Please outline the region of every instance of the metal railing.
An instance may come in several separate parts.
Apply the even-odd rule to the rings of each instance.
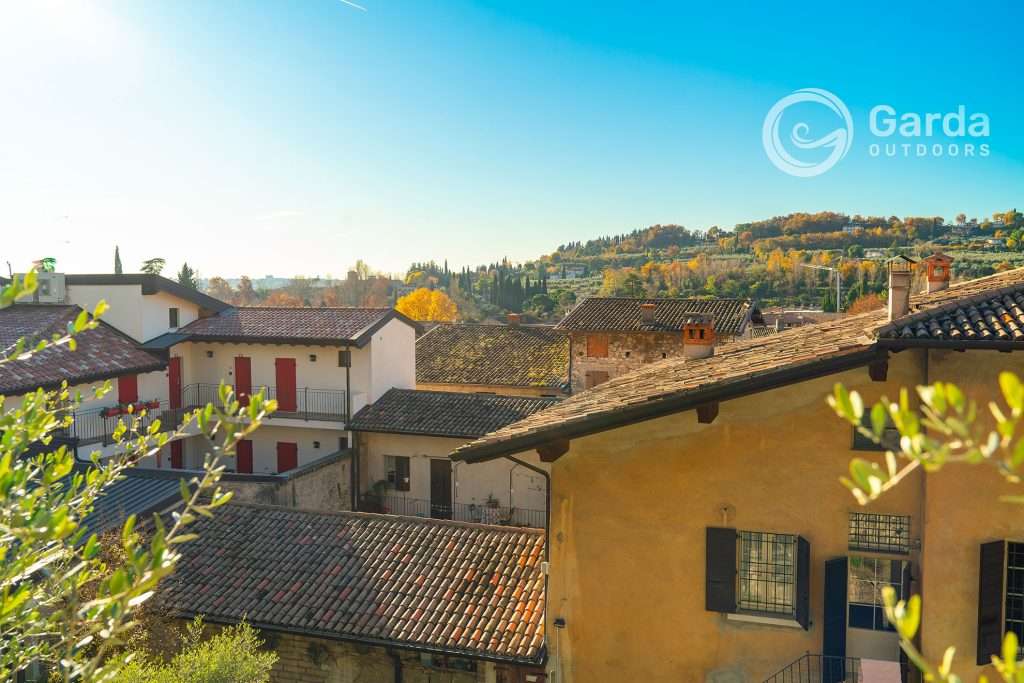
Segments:
[[[344,421],[346,414],[346,392],[342,390],[317,389],[306,387],[295,388],[294,397],[294,405],[289,405],[289,397],[281,394],[277,387],[265,385],[255,385],[250,388],[252,394],[262,391],[264,398],[278,400],[279,406],[273,417],[295,418],[309,420]],[[190,410],[204,406],[208,403],[220,404],[219,385],[210,383],[187,384],[182,390],[181,405],[183,410]]]
[[[764,683],[866,683],[862,674],[861,659],[857,658],[829,656],[807,653],[767,679]],[[899,662],[902,683],[920,680],[920,676],[916,669],[905,661]]]
[[[155,419],[165,420],[165,412],[168,407],[167,401],[159,401],[159,408],[145,408],[145,416],[140,412],[132,414],[126,413],[114,415],[109,413],[113,406],[101,407],[72,411],[72,425],[64,429],[57,430],[54,435],[77,445],[101,444],[106,445],[113,443],[113,434],[120,420],[123,420],[129,429],[136,418],[140,418],[139,431],[146,430]],[[144,405],[148,402],[142,401],[139,405]]]
[[[433,504],[429,501],[397,495],[364,494],[361,498],[360,511],[410,516],[499,525],[544,528],[545,522],[545,511],[518,507],[508,507],[461,503],[446,505]]]
[[[765,680],[765,683],[861,683],[860,660],[856,658],[838,657],[807,653]]]

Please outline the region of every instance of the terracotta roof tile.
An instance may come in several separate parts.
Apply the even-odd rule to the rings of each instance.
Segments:
[[[424,435],[450,437],[476,438],[556,404],[559,399],[486,394],[400,389],[392,388],[372,404],[364,407],[353,416],[349,428],[354,431]]]
[[[416,353],[417,382],[432,384],[464,384],[563,388],[569,382],[569,341],[567,335],[547,325],[440,324],[417,340]]]
[[[198,319],[178,331],[196,340],[218,340],[285,341],[319,343],[343,343],[362,344],[367,334],[393,317],[405,318],[390,308],[330,308],[239,307],[228,309],[215,316]]]
[[[539,563],[524,572],[514,571],[520,560],[543,552],[543,531],[361,513],[328,513],[230,503],[194,526],[200,538],[182,546],[182,561],[162,589],[163,604],[179,615],[205,614],[211,621],[235,622],[244,618],[260,627],[338,637],[382,640],[407,648],[535,663],[543,659],[543,583]],[[491,619],[481,617],[499,590],[521,592],[521,602],[499,607]],[[502,629],[518,632],[520,639],[505,638]],[[314,543],[299,543],[302,536],[312,536]],[[211,584],[218,587],[215,591],[203,590]]]
[[[606,332],[680,331],[688,318],[695,314],[712,316],[718,336],[736,336],[742,333],[752,311],[750,300],[732,299],[652,299],[609,297],[589,297],[580,301],[555,329],[568,331]],[[643,319],[641,304],[654,304],[654,323],[646,323]]]
[[[51,347],[27,359],[0,366],[0,394],[14,395],[43,387],[55,386],[65,379],[71,385],[161,369],[167,364],[158,357],[139,348],[138,343],[102,322],[99,327],[76,336],[77,349],[73,351],[67,346]],[[49,338],[54,334],[63,334],[83,309],[73,305],[33,304],[16,304],[0,310],[0,354],[7,355],[19,338],[24,337],[33,342]]]

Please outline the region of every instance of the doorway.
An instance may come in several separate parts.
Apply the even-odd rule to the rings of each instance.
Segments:
[[[452,519],[452,495],[451,490],[452,464],[450,460],[438,458],[430,458],[430,495],[431,517],[438,519]]]

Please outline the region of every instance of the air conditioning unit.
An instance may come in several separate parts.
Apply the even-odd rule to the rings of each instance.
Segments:
[[[37,288],[33,295],[32,301],[35,303],[65,303],[66,299],[66,285],[65,274],[61,273],[43,272],[37,273]]]

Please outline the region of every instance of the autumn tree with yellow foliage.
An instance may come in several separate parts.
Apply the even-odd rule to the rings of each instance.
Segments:
[[[416,321],[452,322],[456,320],[458,312],[456,304],[443,291],[424,288],[418,288],[409,294],[398,299],[395,307],[397,311]]]

